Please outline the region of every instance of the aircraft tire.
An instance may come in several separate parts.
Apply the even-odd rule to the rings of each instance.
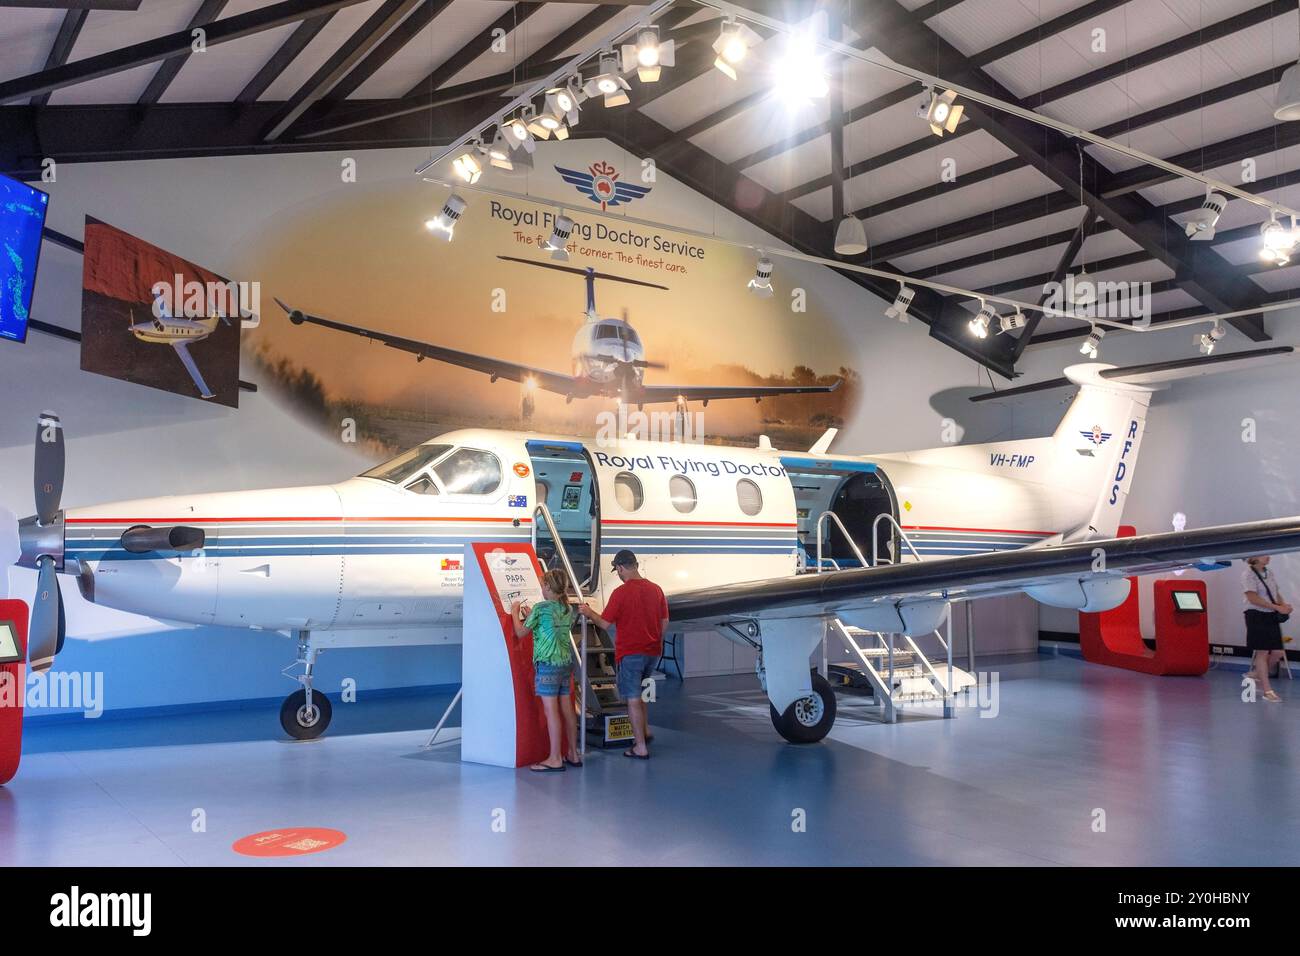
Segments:
[[[313,691],[312,700],[315,716],[306,713],[306,689],[300,689],[287,697],[283,703],[280,712],[280,720],[283,728],[291,737],[302,740],[314,739],[322,735],[332,720],[332,705],[328,698],[321,691]]]
[[[814,672],[811,676],[813,694],[790,705],[781,715],[769,704],[772,723],[779,734],[791,743],[812,743],[822,740],[829,732],[836,718],[836,699],[832,687],[821,675]]]

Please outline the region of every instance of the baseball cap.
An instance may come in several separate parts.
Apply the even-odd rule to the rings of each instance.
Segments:
[[[615,569],[620,566],[634,566],[638,564],[636,556],[631,550],[623,549],[617,552],[613,559],[612,566]]]

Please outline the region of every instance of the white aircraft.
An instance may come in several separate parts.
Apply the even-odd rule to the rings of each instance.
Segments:
[[[599,609],[618,582],[607,558],[622,547],[637,552],[645,574],[665,587],[674,631],[713,630],[758,651],[758,672],[780,734],[803,743],[824,737],[835,718],[835,692],[808,664],[827,627],[842,623],[885,634],[922,635],[936,631],[953,602],[1023,591],[1047,605],[1095,612],[1119,605],[1128,593],[1127,576],[1264,553],[1300,550],[1300,516],[1181,532],[1115,539],[1138,460],[1150,395],[1166,381],[1289,354],[1286,347],[1121,369],[1096,363],[1072,366],[1061,381],[1080,390],[1052,437],[867,456],[830,454],[831,431],[806,453],[782,452],[763,440],[757,448],[633,441],[603,446],[592,440],[496,430],[455,430],[353,478],[331,485],[148,498],[60,510],[64,454],[60,421],[47,412],[38,426],[36,469],[37,515],[20,523],[21,566],[39,570],[28,657],[37,671],[50,667],[64,634],[56,573],[73,575],[86,599],[166,621],[246,627],[296,637],[304,686],[286,700],[281,722],[294,737],[316,737],[329,722],[329,701],[310,689],[314,660],[323,648],[453,643],[461,638],[463,548],[466,542],[533,542],[545,562],[562,546],[589,601]],[[826,557],[818,542],[821,515],[840,520],[866,560],[840,539]],[[532,519],[540,503],[554,515],[559,543]]]
[[[521,415],[527,420],[534,410],[534,391],[540,389],[564,396],[566,401],[593,396],[615,397],[628,406],[673,402],[683,413],[687,402],[745,398],[755,399],[790,394],[827,393],[837,389],[839,382],[824,386],[716,386],[648,385],[643,381],[646,368],[663,369],[664,365],[647,360],[640,336],[627,320],[599,316],[595,301],[596,278],[651,288],[667,290],[665,286],[584,269],[498,255],[501,260],[585,276],[586,286],[585,322],[575,335],[572,348],[572,375],[542,369],[401,337],[307,314],[275,299],[296,326],[304,322],[378,341],[390,347],[413,353],[419,361],[430,358],[490,375],[492,383],[500,379],[521,383]]]
[[[197,388],[201,397],[205,399],[213,398],[214,394],[205,381],[188,349],[190,344],[200,342],[209,337],[216,328],[219,321],[228,321],[215,315],[201,319],[175,318],[162,300],[162,296],[155,299],[154,316],[147,321],[130,323],[129,329],[138,340],[153,344],[166,344],[172,346]]]

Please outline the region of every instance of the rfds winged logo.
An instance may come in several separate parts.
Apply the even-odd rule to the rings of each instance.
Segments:
[[[1097,445],[1101,445],[1111,438],[1113,433],[1102,431],[1101,425],[1094,425],[1091,430],[1084,430],[1080,431],[1081,436],[1087,440]]]
[[[651,191],[651,187],[638,185],[620,180],[620,174],[613,165],[602,160],[591,165],[586,172],[555,166],[562,179],[599,205],[604,210],[609,207],[622,205],[643,197]]]

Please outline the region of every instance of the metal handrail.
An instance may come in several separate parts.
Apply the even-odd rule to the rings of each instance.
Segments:
[[[532,543],[535,553],[537,544],[537,518],[542,517],[553,539],[556,553],[560,558],[576,600],[581,603],[583,599],[583,594],[552,516],[546,504],[539,502],[533,511],[533,526],[531,530]],[[588,622],[586,617],[579,613],[581,632],[581,647],[575,643],[571,631],[569,637],[571,646],[577,656],[581,673],[581,690],[579,720],[576,745],[580,756],[585,757],[586,729],[586,701],[588,686],[587,663],[587,638]]]
[[[816,526],[817,554],[817,573],[821,573],[823,557],[823,529],[827,518],[833,519],[858,559],[861,567],[866,567],[866,560],[864,555],[851,537],[839,516],[832,511],[826,510],[819,515]],[[832,560],[837,570],[839,565]]]
[[[921,557],[902,528],[897,519],[890,512],[881,512],[874,521],[872,527],[873,567],[879,564],[879,541],[878,526],[882,520],[888,520],[893,526],[898,535],[911,551],[915,558],[920,561]],[[893,563],[892,559],[889,563]]]

